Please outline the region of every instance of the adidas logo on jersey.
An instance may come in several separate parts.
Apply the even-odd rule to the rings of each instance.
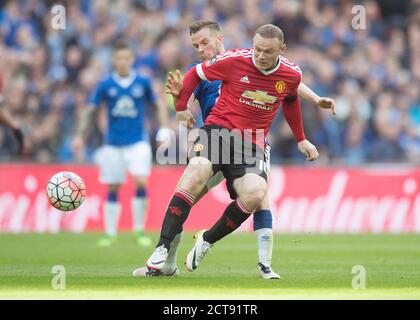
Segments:
[[[240,81],[241,82],[250,83],[250,82],[247,76],[245,76],[241,78]]]

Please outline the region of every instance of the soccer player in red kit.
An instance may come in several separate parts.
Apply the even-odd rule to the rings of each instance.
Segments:
[[[2,124],[10,128],[12,131],[16,140],[18,146],[18,150],[17,152],[19,155],[22,151],[23,145],[23,135],[18,122],[14,119],[11,116],[4,108],[4,101],[2,93],[3,93],[3,79],[1,73],[0,75],[0,124]]]
[[[264,153],[264,139],[282,102],[283,112],[287,118],[298,144],[299,150],[305,154],[308,160],[314,160],[319,156],[315,147],[305,139],[297,90],[301,80],[301,73],[299,68],[281,56],[285,48],[282,31],[274,25],[265,25],[258,29],[254,38],[254,48],[224,52],[210,61],[199,64],[185,75],[182,89],[177,104],[179,119],[191,122],[193,118],[187,107],[188,100],[200,80],[222,80],[221,91],[218,101],[206,120],[199,136],[193,145],[191,159],[175,193],[169,204],[164,220],[158,245],[147,262],[150,273],[159,273],[164,266],[173,237],[180,231],[197,196],[201,191],[210,176],[220,170],[224,174],[231,197],[234,201],[227,207],[219,221],[209,230],[198,233],[196,244],[187,257],[185,263],[188,270],[192,271],[197,268],[203,258],[213,244],[239,227],[254,211],[264,197],[267,190],[267,177]],[[236,142],[235,135],[240,135],[243,141],[239,148]],[[228,155],[228,162],[221,161],[221,155]],[[230,133],[226,139],[226,130]],[[256,161],[250,162],[250,157]]]

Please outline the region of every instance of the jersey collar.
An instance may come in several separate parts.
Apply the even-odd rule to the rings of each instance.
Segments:
[[[265,75],[269,75],[277,71],[279,68],[281,64],[281,56],[278,57],[278,61],[275,67],[269,70],[262,70],[258,69],[254,58],[254,55],[252,55],[252,61],[254,65],[259,71]]]
[[[113,79],[119,86],[123,88],[127,88],[134,82],[136,75],[136,74],[134,70],[133,71],[132,69],[127,77],[122,77],[117,74],[117,72],[113,72],[112,77]]]

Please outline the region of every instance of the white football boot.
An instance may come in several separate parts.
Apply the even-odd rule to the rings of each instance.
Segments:
[[[158,270],[151,270],[147,267],[141,267],[133,271],[133,276],[136,277],[143,277],[162,276],[178,276],[180,273],[178,267],[175,266],[172,270],[169,269],[165,267],[159,272],[156,271]]]
[[[162,245],[161,245],[154,250],[150,258],[147,260],[146,265],[149,270],[149,271],[153,270],[158,273],[161,273],[161,271],[164,267],[168,256],[168,250]]]
[[[203,239],[203,233],[207,230],[200,230],[194,237],[196,240],[195,244],[191,251],[188,254],[185,261],[185,265],[187,270],[191,272],[195,270],[200,264],[205,255],[210,251],[210,248],[214,245],[207,242]]]
[[[261,275],[262,279],[268,280],[269,279],[280,279],[280,275],[274,272],[271,268],[271,266],[265,266],[264,264],[260,263],[258,263],[258,267],[260,275]]]

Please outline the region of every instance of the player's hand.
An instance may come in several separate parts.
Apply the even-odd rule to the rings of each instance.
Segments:
[[[172,72],[169,72],[167,80],[166,89],[165,93],[170,94],[174,97],[178,97],[183,87],[183,83],[181,73],[178,69],[174,75]]]
[[[304,140],[298,143],[298,147],[299,151],[303,153],[309,161],[313,161],[319,157],[319,154],[317,148],[311,143],[307,140]]]
[[[326,97],[321,97],[317,100],[317,104],[320,108],[327,109],[331,109],[333,115],[336,115],[336,104],[334,99]]]
[[[189,109],[186,110],[177,112],[176,115],[178,122],[182,125],[186,124],[187,126],[187,128],[192,129],[194,126],[196,122],[196,121],[193,115]]]

